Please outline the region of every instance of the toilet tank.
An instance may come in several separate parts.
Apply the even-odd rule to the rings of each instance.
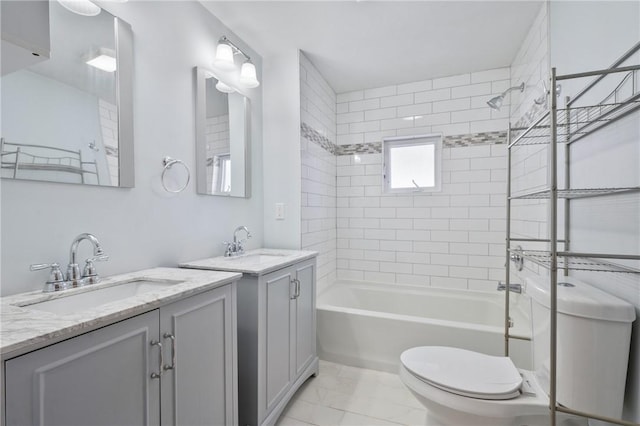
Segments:
[[[557,294],[558,306],[557,329],[557,401],[565,407],[620,419],[622,414],[632,323],[635,319],[635,308],[626,302],[574,278],[559,276]],[[533,346],[534,369],[540,384],[549,392],[550,332],[550,291],[548,278],[526,279],[526,292],[532,300]]]

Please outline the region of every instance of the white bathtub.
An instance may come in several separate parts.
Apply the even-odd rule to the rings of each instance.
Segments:
[[[319,355],[321,359],[356,366],[394,372],[398,371],[400,354],[406,349],[417,346],[430,345],[458,347],[494,355],[504,355],[504,292],[495,293],[358,282],[350,281],[337,281],[317,297],[317,330]],[[528,297],[514,294],[511,304],[511,316],[514,325],[509,334],[522,338],[510,340],[510,356],[518,367],[530,369],[532,365],[530,302]]]

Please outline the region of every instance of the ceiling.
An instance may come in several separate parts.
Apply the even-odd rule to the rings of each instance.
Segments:
[[[542,1],[251,1],[214,1],[201,0],[202,4],[264,58],[287,49],[299,48],[306,54],[337,93],[396,84],[509,66],[514,58],[541,6]]]

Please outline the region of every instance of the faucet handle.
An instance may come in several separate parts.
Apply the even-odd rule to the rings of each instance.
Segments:
[[[97,284],[100,280],[97,271],[95,267],[94,262],[99,261],[105,261],[109,260],[109,256],[105,254],[87,258],[85,264],[83,271],[82,277],[84,281],[84,284]]]
[[[31,264],[29,268],[31,272],[32,271],[35,271],[45,269],[50,267],[52,268],[56,267],[59,268],[59,264],[54,262],[55,263],[53,263]]]
[[[221,244],[225,245],[226,249],[224,255],[224,257],[229,257],[233,256],[236,250],[236,244],[232,242],[227,242],[225,241]]]
[[[54,262],[55,263],[41,264],[34,264],[30,265],[30,270],[35,271],[42,270],[47,268],[51,268],[49,276],[45,284],[43,291],[48,292],[56,291],[65,289],[67,287],[67,283],[65,281],[64,276],[60,268],[59,264]]]

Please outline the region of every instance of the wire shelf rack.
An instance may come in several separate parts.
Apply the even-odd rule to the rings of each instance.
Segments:
[[[571,189],[561,189],[557,190],[557,197],[563,199],[569,199],[586,198],[636,192],[640,192],[640,186],[635,187],[611,188],[593,188]],[[547,189],[541,190],[516,194],[509,197],[511,200],[522,199],[534,199],[538,200],[543,199],[550,199],[552,194],[550,190]]]
[[[640,259],[638,256],[592,254],[592,255],[567,252],[558,252],[558,259],[557,263],[558,269],[564,269],[565,267],[570,270],[580,271],[605,272],[640,274],[640,268],[620,264],[609,261],[608,259]],[[550,270],[551,264],[551,255],[548,251],[540,250],[525,250],[509,249],[511,253],[521,255],[524,259]],[[604,259],[600,256],[606,256],[607,260]]]
[[[573,107],[562,109],[558,108],[556,114],[556,143],[573,143],[610,124],[640,109],[640,96],[639,89],[635,82],[640,79],[640,70],[636,69],[628,72],[617,87],[603,101],[596,105]],[[549,144],[551,140],[551,112],[547,111],[529,127],[511,128],[512,140],[509,146]],[[628,94],[622,100],[622,93]]]

